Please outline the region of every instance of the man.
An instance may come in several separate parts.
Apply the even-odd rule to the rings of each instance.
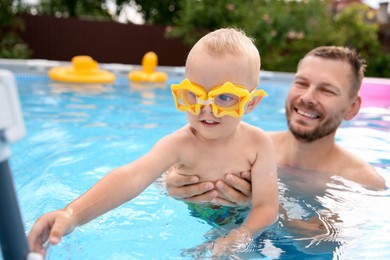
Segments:
[[[298,65],[294,81],[289,91],[286,101],[286,114],[289,130],[284,132],[269,133],[275,147],[277,165],[298,168],[310,171],[327,173],[331,176],[336,175],[360,184],[368,188],[377,190],[386,188],[384,178],[377,173],[375,169],[366,162],[347,151],[335,143],[336,130],[344,120],[350,120],[358,113],[361,103],[361,98],[358,94],[365,71],[365,63],[354,50],[343,47],[317,47],[305,55]],[[250,200],[251,193],[250,172],[241,173],[242,179],[233,174],[226,174],[224,179],[216,182],[199,182],[198,176],[181,176],[172,169],[166,181],[169,194],[174,197],[194,202],[210,202],[226,205],[247,204]]]

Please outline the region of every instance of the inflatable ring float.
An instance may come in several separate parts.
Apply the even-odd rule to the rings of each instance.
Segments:
[[[72,58],[72,66],[62,67],[55,67],[49,70],[48,75],[50,79],[57,81],[65,82],[70,83],[113,83],[115,80],[115,76],[113,73],[103,70],[99,69],[98,63],[89,56],[76,56]]]
[[[149,82],[164,83],[167,79],[167,73],[155,71],[158,62],[158,58],[155,52],[148,52],[143,56],[142,63],[142,70],[138,71],[131,71],[128,75],[130,81],[135,82]]]

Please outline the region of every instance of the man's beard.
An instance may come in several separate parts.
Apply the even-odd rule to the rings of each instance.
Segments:
[[[289,129],[296,139],[302,142],[310,143],[317,140],[329,135],[335,132],[342,122],[344,112],[342,111],[333,117],[327,119],[318,126],[312,130],[307,131],[300,130],[294,127],[290,119],[292,111],[287,109],[286,105],[286,116]],[[308,109],[313,109],[309,107]],[[307,107],[309,106],[304,106]]]

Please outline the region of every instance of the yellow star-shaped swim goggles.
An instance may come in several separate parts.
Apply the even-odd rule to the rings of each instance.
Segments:
[[[171,85],[172,94],[173,94],[176,106],[179,111],[187,111],[195,115],[199,115],[202,106],[211,104],[213,113],[215,117],[221,117],[227,115],[238,118],[242,117],[244,113],[246,104],[254,97],[258,96],[263,97],[268,95],[264,90],[254,90],[250,92],[242,86],[232,84],[231,82],[226,82],[221,86],[217,86],[213,88],[207,93],[203,87],[194,83],[187,79],[185,79],[180,83]]]

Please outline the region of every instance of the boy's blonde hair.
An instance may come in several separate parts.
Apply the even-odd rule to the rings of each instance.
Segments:
[[[192,59],[192,53],[197,49],[202,47],[209,51],[209,54],[216,57],[222,57],[226,55],[240,56],[241,55],[246,57],[248,61],[248,66],[246,67],[250,70],[250,75],[252,75],[252,79],[253,85],[248,87],[256,88],[259,84],[259,76],[261,65],[260,55],[258,50],[255,45],[253,39],[249,37],[241,30],[233,28],[222,28],[209,33],[204,36],[194,45],[189,54],[187,58],[187,62]]]

